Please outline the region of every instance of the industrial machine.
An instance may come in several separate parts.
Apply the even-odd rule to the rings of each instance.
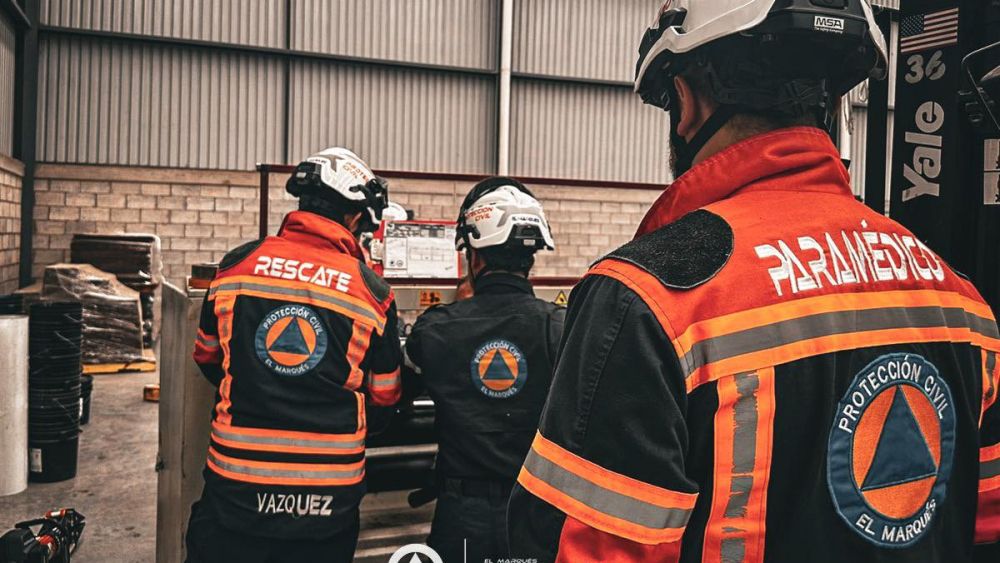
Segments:
[[[13,529],[0,536],[0,563],[70,563],[72,555],[80,543],[85,525],[85,517],[71,508],[48,511],[42,518],[17,523]]]
[[[877,18],[890,42],[896,72],[885,83],[871,83],[869,100],[867,202],[908,227],[955,268],[969,276],[995,310],[1000,309],[1000,154],[1000,132],[998,125],[1000,90],[1000,0],[909,0],[899,3],[899,11],[884,10]],[[887,112],[894,106],[891,138],[887,135]],[[882,195],[889,191],[890,209],[883,209]],[[886,163],[882,149],[889,143],[892,157]],[[884,180],[887,167],[891,180]]]

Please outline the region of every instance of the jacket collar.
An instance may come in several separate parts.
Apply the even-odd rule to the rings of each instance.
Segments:
[[[290,241],[326,250],[332,250],[339,253],[348,254],[360,259],[364,259],[364,255],[356,238],[346,227],[332,220],[313,213],[302,211],[294,211],[286,215],[277,236]]]
[[[673,222],[691,212],[741,192],[772,189],[837,193],[852,197],[849,176],[840,159],[839,153],[827,134],[820,129],[809,127],[793,127],[757,135],[734,144],[696,165],[667,188],[649,210],[636,233],[637,237],[647,234]]]
[[[502,294],[521,293],[534,295],[533,287],[529,280],[521,276],[505,273],[491,273],[483,276],[476,281],[475,286],[475,295],[494,294]]]

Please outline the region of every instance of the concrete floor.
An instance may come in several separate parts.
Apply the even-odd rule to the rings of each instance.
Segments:
[[[72,561],[80,563],[146,563],[155,560],[155,530],[157,485],[155,469],[157,449],[158,405],[142,401],[142,387],[159,379],[155,372],[95,376],[90,422],[81,435],[77,477],[58,483],[30,484],[26,491],[14,496],[0,497],[0,525],[5,531],[18,521],[39,517],[48,510],[61,507],[73,507],[87,517],[84,540]]]

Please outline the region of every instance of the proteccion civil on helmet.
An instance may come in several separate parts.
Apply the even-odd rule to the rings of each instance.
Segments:
[[[668,0],[647,32],[640,43],[634,89],[646,103],[670,111],[675,97],[673,78],[696,66],[704,73],[711,96],[721,107],[686,148],[688,153],[696,153],[734,114],[747,110],[791,117],[813,114],[829,129],[835,110],[836,99],[867,78],[883,79],[887,72],[887,53],[885,40],[875,21],[869,0]],[[675,129],[679,117],[671,115]]]
[[[482,181],[467,195],[460,209],[456,234],[456,249],[461,250],[467,249],[502,248],[514,250],[522,249],[526,250],[555,249],[555,245],[548,222],[541,205],[529,189],[515,179],[499,177]]]
[[[376,176],[365,162],[350,150],[334,146],[307,158],[297,166],[286,184],[286,191],[296,197],[310,195],[333,200],[340,198],[348,203],[366,211],[368,230],[380,223],[383,211],[389,204],[387,183],[382,179]]]

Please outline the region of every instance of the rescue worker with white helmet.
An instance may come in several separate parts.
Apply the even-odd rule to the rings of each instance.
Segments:
[[[285,188],[299,200],[299,210],[287,214],[277,235],[247,243],[225,255],[204,302],[193,358],[217,389],[202,499],[194,505],[187,532],[188,562],[352,561],[359,531],[359,504],[365,492],[365,445],[368,406],[392,406],[401,397],[400,351],[394,295],[388,284],[366,265],[359,238],[375,229],[389,200],[386,186],[358,156],[345,148],[330,148],[308,158],[296,167]]]
[[[666,2],[642,40],[635,85],[642,100],[670,112],[675,180],[651,207],[634,240],[595,263],[573,293],[549,401],[511,497],[508,522],[512,557],[545,561],[792,563],[996,561],[986,550],[1000,539],[1000,336],[994,315],[975,289],[911,232],[853,199],[848,174],[828,133],[840,97],[864,79],[885,77],[886,47],[867,0],[675,0]]]
[[[456,246],[465,252],[475,294],[470,298],[427,310],[418,318],[405,345],[407,370],[403,372],[407,397],[417,395],[425,388],[435,403],[435,429],[439,446],[436,464],[437,504],[428,543],[446,561],[482,561],[506,556],[506,509],[511,487],[533,437],[549,389],[558,343],[561,337],[565,309],[535,297],[528,277],[537,251],[556,248],[542,205],[523,184],[510,178],[491,178],[476,185],[464,200],[459,213]]]

